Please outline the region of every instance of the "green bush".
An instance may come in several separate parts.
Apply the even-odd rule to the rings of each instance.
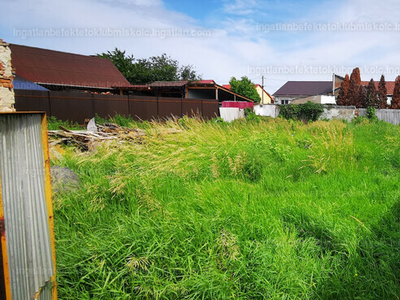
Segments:
[[[309,101],[304,104],[298,104],[280,105],[280,113],[279,115],[286,119],[290,120],[289,119],[305,121],[317,121],[324,111],[323,109],[323,105],[315,103]]]
[[[260,122],[260,117],[256,115],[253,109],[254,108],[246,107],[244,110],[246,121],[255,122],[257,123]]]
[[[371,120],[372,121],[377,121],[378,119],[376,115],[376,111],[375,107],[371,106],[370,105],[367,109],[367,118]]]

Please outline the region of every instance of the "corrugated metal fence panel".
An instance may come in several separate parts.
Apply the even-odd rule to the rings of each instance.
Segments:
[[[80,124],[84,124],[85,119],[89,119],[93,118],[95,114],[94,109],[94,104],[92,94],[88,93],[78,92],[59,92],[51,91],[50,95],[51,115],[56,117],[56,118],[64,121],[69,120]]]
[[[164,97],[159,97],[158,100],[159,109],[158,110],[158,117],[161,119],[168,119],[174,117],[181,117],[182,115],[182,98]]]
[[[139,120],[149,120],[156,119],[158,114],[158,108],[157,110],[158,104],[157,97],[137,96],[133,95],[135,96],[129,96],[130,108],[130,114],[134,119]]]
[[[212,119],[218,116],[219,112],[219,104],[218,100],[209,99],[205,99],[203,100],[202,101],[202,106],[203,118],[206,119]]]
[[[45,111],[49,116],[50,112],[50,105],[49,92],[45,91],[25,90],[15,90],[15,99],[16,97],[15,108],[19,111]]]
[[[51,241],[49,229],[47,207],[45,195],[45,167],[41,131],[41,114],[0,114],[0,166],[2,199],[5,224],[5,230],[12,299],[34,299],[35,295],[51,280],[54,270],[51,247]],[[51,297],[51,289],[45,288],[41,297]]]
[[[182,115],[186,115],[190,117],[194,116],[199,115],[201,116],[202,108],[202,100],[194,99],[182,99]]]
[[[93,98],[95,102],[95,111],[101,118],[113,117],[117,114],[125,116],[129,116],[129,103],[127,95],[105,95],[97,94],[99,95],[93,94]]]
[[[49,92],[35,91],[16,91],[16,109],[19,111],[45,111],[48,116],[53,116],[63,121],[68,120],[84,124],[85,119],[91,119],[96,113],[102,117],[113,116],[117,113],[126,116],[130,115],[137,120],[149,120],[170,118],[172,115],[180,117],[183,115],[192,115],[192,111],[195,113],[201,113],[204,119],[215,118],[218,114],[218,101],[213,99],[193,99],[165,97],[158,97],[130,95],[103,95],[79,92],[53,91]]]
[[[44,287],[43,287],[39,296],[37,299],[38,300],[52,300],[52,284],[49,280]]]

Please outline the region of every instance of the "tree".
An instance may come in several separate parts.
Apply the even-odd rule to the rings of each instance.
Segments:
[[[368,102],[367,89],[362,85],[359,86],[359,87],[357,103],[358,103],[361,105],[357,107],[366,107],[368,106]]]
[[[363,104],[358,101],[360,100],[359,93],[361,83],[360,72],[359,68],[358,67],[354,69],[353,69],[352,73],[350,77],[350,81],[349,88],[347,96],[348,102],[347,100],[347,105],[353,105],[357,107],[361,107],[362,105]]]
[[[385,79],[384,75],[382,75],[380,79],[379,85],[378,88],[378,103],[377,107],[380,109],[384,109],[387,108],[387,91]]]
[[[400,76],[398,76],[395,81],[395,85],[392,98],[391,104],[391,108],[394,109],[400,109]]]
[[[232,77],[229,83],[231,87],[231,91],[232,91],[238,94],[246,97],[251,99],[256,102],[260,102],[261,98],[256,89],[255,86],[247,76],[242,76],[240,80],[239,80],[234,77]]]
[[[348,92],[350,83],[349,76],[347,73],[344,80],[341,84],[341,88],[337,97],[337,105],[339,105],[343,106],[348,105],[347,103]]]
[[[363,106],[364,107],[366,108],[370,106],[375,107],[377,106],[378,100],[378,94],[376,88],[375,83],[373,79],[371,79],[368,85],[367,90],[366,100]]]
[[[97,56],[111,60],[113,63],[128,81],[132,81],[129,79],[132,78],[133,74],[133,69],[132,67],[135,60],[135,58],[131,55],[129,56],[125,55],[126,51],[122,51],[117,48],[114,49],[116,50],[111,51],[107,51],[107,53],[97,54]]]
[[[200,78],[197,74],[192,65],[185,65],[187,66],[183,66],[179,69],[180,79],[181,80],[188,80],[190,81],[199,80]]]
[[[171,58],[164,53],[160,56],[153,56],[148,59],[149,66],[152,74],[152,78],[151,81],[172,81],[179,80],[179,76],[178,71],[179,65],[178,61]]]
[[[166,81],[189,80],[197,80],[201,77],[197,74],[192,65],[179,66],[179,62],[166,54],[165,53],[159,56],[153,56],[147,59],[136,59],[132,56],[126,56],[125,51],[122,51],[117,48],[113,51],[100,54],[97,55],[101,57],[110,59],[118,69],[131,84],[147,84],[156,81]]]
[[[350,77],[350,81],[353,80],[358,86],[361,85],[361,81],[360,70],[357,66],[356,68],[354,68]]]

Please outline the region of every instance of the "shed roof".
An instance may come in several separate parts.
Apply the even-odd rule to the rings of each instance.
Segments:
[[[181,87],[186,85],[189,81],[156,81],[148,85],[151,87],[169,87],[167,88],[174,87]]]
[[[45,91],[49,91],[48,89],[43,87],[24,78],[17,75],[16,75],[13,81],[14,90],[30,90]]]
[[[326,94],[332,91],[332,81],[289,81],[283,85],[279,90],[274,93],[274,96],[308,96]]]
[[[128,85],[129,83],[110,60],[94,56],[88,56],[51,50],[14,44],[10,44],[12,55],[12,63],[16,70],[16,74],[36,83],[50,85],[73,86],[77,87],[110,89],[114,86],[119,86]]]
[[[215,81],[213,80],[195,80],[197,81],[193,81],[190,83],[197,84],[195,83],[202,84],[215,84]]]

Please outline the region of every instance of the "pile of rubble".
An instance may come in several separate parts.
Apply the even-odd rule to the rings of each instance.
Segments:
[[[141,142],[146,134],[145,130],[133,128],[122,127],[112,123],[108,123],[101,125],[96,125],[93,118],[87,125],[87,130],[70,130],[60,126],[60,130],[48,130],[49,139],[49,143],[51,147],[61,144],[65,144],[72,145],[78,148],[82,151],[86,151],[96,147],[101,142],[112,140],[133,140],[137,142]]]

